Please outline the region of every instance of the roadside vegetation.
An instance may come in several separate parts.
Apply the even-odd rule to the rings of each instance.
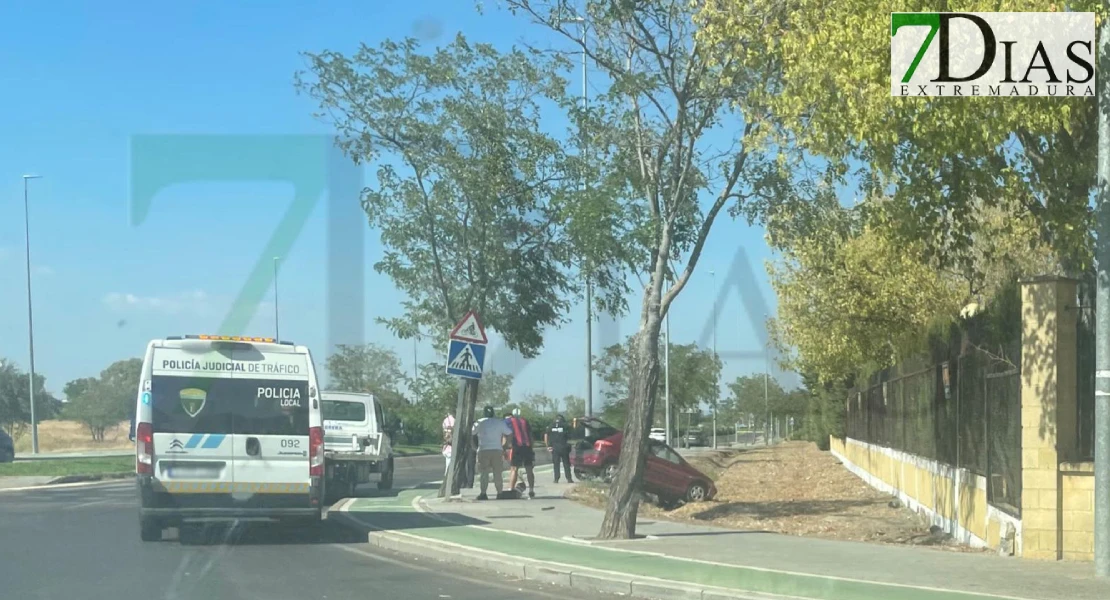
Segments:
[[[7,476],[106,476],[115,475],[122,476],[133,475],[135,471],[135,459],[131,456],[72,459],[59,459],[24,461],[0,464],[0,477]]]

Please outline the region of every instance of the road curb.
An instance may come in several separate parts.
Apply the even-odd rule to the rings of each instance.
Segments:
[[[453,563],[517,578],[551,584],[592,593],[618,594],[653,600],[679,598],[691,598],[699,600],[788,600],[788,596],[763,594],[673,581],[523,558],[449,542],[433,541],[412,534],[374,529],[372,525],[353,517],[349,512],[350,502],[329,511],[354,526],[371,530],[367,532],[368,543],[375,547],[413,556]]]
[[[50,481],[45,487],[67,484],[125,479],[136,475],[132,470],[128,472],[120,472],[96,474],[84,475],[71,475],[58,477]]]
[[[700,600],[707,598],[723,600],[767,600],[771,596],[649,578],[519,558],[503,554],[440,542],[429,542],[400,532],[370,531],[367,542],[372,546],[400,553],[453,563],[517,578],[566,587],[591,593],[611,593],[648,599],[693,598]]]
[[[655,578],[647,576],[596,569],[575,565],[524,558],[459,543],[428,539],[418,535],[382,529],[354,517],[349,513],[350,503],[336,510],[337,515],[350,524],[368,531],[368,544],[408,555],[454,563],[523,579],[553,584],[594,593],[615,593],[637,598],[654,599],[689,598],[699,600],[888,600],[892,598],[905,600],[1030,600],[994,594],[850,579],[826,575],[786,572],[730,564],[753,580],[749,584],[767,591],[752,591]],[[420,496],[411,504],[419,513]]]
[[[16,492],[84,487],[113,483],[127,479],[134,476],[134,472],[124,474],[112,474],[116,477],[89,479],[74,481],[60,481],[62,480],[80,476],[60,476],[47,483],[38,485],[9,488],[0,488],[0,494],[7,492]]]

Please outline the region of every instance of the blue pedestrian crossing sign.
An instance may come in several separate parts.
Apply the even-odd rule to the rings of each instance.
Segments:
[[[483,371],[486,345],[454,339],[450,339],[446,372],[448,374],[473,379],[481,379]]]

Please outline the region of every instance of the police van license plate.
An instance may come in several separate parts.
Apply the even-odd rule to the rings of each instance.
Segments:
[[[190,479],[203,478],[214,478],[218,476],[219,470],[213,467],[195,466],[175,466],[167,468],[167,475],[172,478],[186,478]]]

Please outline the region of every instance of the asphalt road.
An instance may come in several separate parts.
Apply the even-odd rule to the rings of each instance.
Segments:
[[[380,598],[480,600],[566,598],[566,589],[510,579],[383,551],[367,545],[365,534],[332,522],[319,530],[258,523],[235,526],[187,527],[180,537],[169,530],[161,543],[144,543],[139,540],[136,494],[132,480],[91,486],[0,493],[0,597],[28,599],[114,599],[130,597],[219,600],[242,599],[313,599]],[[400,459],[395,481],[398,487],[408,487],[442,478],[443,458],[437,456]],[[359,495],[375,495],[371,488]]]

